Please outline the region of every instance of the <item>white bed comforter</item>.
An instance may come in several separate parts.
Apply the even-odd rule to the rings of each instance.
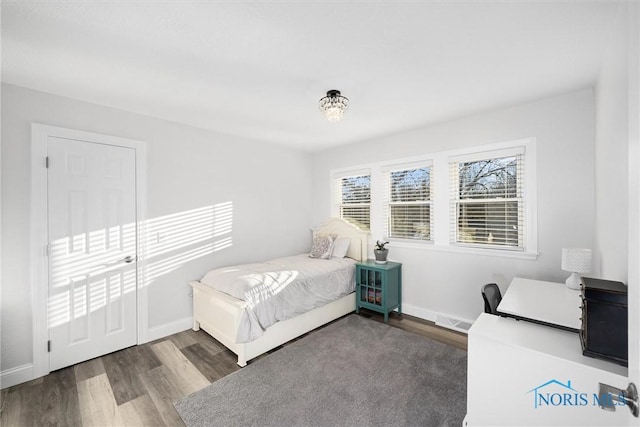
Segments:
[[[246,302],[247,306],[242,318],[237,337],[237,343],[249,342],[261,336],[265,329],[279,321],[289,319],[338,299],[354,291],[355,287],[355,261],[348,258],[314,259],[305,254],[276,259],[261,263],[240,265],[212,270],[203,277],[201,283]]]

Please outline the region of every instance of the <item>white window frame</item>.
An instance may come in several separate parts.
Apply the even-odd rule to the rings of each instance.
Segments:
[[[338,178],[368,173],[371,177],[370,226],[372,241],[384,239],[386,235],[385,202],[385,171],[404,164],[417,164],[421,162],[431,162],[431,217],[432,223],[431,242],[393,239],[389,247],[397,247],[417,249],[531,260],[535,260],[538,256],[537,235],[537,191],[536,176],[537,160],[536,139],[532,137],[523,139],[432,153],[414,157],[380,162],[334,170],[330,171],[331,181],[332,216],[339,217]],[[455,222],[450,219],[451,211],[449,199],[450,195],[449,166],[450,159],[458,157],[473,158],[472,156],[486,156],[486,153],[497,153],[524,148],[524,204],[523,209],[525,217],[524,250],[514,250],[510,248],[469,246],[450,243],[450,225]]]
[[[526,241],[525,237],[526,231],[526,215],[524,211],[526,180],[524,174],[526,170],[526,154],[523,146],[505,149],[481,152],[450,157],[449,162],[450,176],[449,180],[450,192],[449,196],[450,208],[450,243],[454,245],[490,249],[521,251],[525,250]],[[518,206],[518,213],[525,218],[519,218],[519,225],[517,245],[503,245],[487,243],[461,241],[459,234],[459,207],[466,204],[492,203],[494,202],[516,202]],[[488,160],[517,157],[517,168],[518,181],[516,185],[517,193],[516,197],[510,198],[492,198],[462,199],[458,196],[460,191],[459,182],[459,164],[464,163],[479,162]]]
[[[384,226],[384,239],[393,242],[403,242],[421,244],[433,244],[433,238],[434,227],[433,214],[433,164],[431,159],[411,162],[398,163],[380,167],[384,179],[383,198]],[[429,235],[429,239],[414,239],[391,236],[391,208],[392,204],[409,206],[410,204],[419,205],[425,205],[429,207],[430,212]],[[391,202],[391,198],[390,177],[393,172],[413,170],[421,169],[422,168],[429,168],[429,190],[430,196],[428,200],[417,202]]]
[[[455,251],[470,253],[501,256],[524,259],[536,259],[538,254],[537,241],[537,182],[536,177],[537,161],[536,138],[531,138],[524,139],[482,146],[474,149],[458,150],[449,153],[447,160],[447,169],[451,161],[471,161],[492,158],[507,157],[521,152],[523,156],[524,168],[523,174],[524,184],[522,191],[523,204],[522,211],[524,215],[524,228],[522,248],[488,246],[458,243],[450,243],[450,248]],[[455,226],[455,218],[450,217],[456,213],[451,208],[451,203],[444,208],[449,210],[450,219],[449,227]],[[453,230],[449,230],[448,240],[452,234]]]
[[[358,168],[356,169],[349,169],[332,171],[331,175],[332,203],[332,216],[339,218],[341,218],[341,208],[343,207],[342,198],[342,190],[341,183],[343,178],[362,176],[370,176],[370,191],[372,191],[374,183],[371,168]],[[373,194],[371,194],[369,203],[358,204],[361,206],[367,206],[369,209],[369,230],[364,230],[369,232],[372,228],[371,220],[372,212],[371,213],[373,202]]]

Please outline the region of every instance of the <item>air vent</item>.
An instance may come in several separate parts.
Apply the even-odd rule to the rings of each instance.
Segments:
[[[471,326],[472,326],[472,322],[464,319],[456,318],[455,317],[441,314],[438,314],[436,322],[436,325],[461,332],[467,333]]]

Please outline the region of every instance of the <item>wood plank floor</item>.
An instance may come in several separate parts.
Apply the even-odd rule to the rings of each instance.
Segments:
[[[196,332],[188,330],[147,344],[129,348],[53,372],[44,377],[3,390],[0,394],[0,426],[184,426],[173,406],[174,402],[239,369],[236,356],[203,331]],[[466,350],[468,345],[466,335],[436,326],[432,323],[406,315],[399,316],[393,312],[389,320],[389,325],[405,330]],[[362,310],[361,315],[379,321],[384,321],[382,315]]]

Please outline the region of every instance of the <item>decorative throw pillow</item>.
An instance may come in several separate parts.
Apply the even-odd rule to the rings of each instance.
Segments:
[[[343,258],[346,256],[351,243],[351,239],[347,238],[337,238],[333,246],[332,257]]]
[[[335,236],[323,234],[319,234],[314,237],[309,257],[314,258],[329,259],[332,253]]]

